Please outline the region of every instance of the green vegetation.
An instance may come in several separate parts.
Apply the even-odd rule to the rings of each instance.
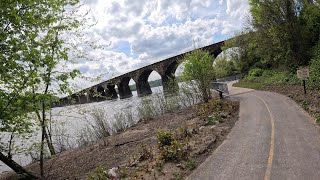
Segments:
[[[237,64],[237,61],[232,58],[233,59],[228,60],[224,58],[220,58],[222,59],[216,59],[214,63],[214,71],[217,79],[218,78],[226,77],[234,75],[239,74],[240,70]]]
[[[212,66],[214,59],[209,53],[209,52],[199,49],[198,49],[189,53],[184,56],[183,61],[185,63],[185,67],[181,77],[182,77],[182,80],[186,82],[190,82],[195,81],[196,83],[194,84],[200,92],[202,100],[207,103],[211,97],[210,86],[211,81],[215,79],[215,75],[214,70]]]
[[[239,82],[233,85],[237,87],[242,87],[260,90],[261,89],[262,89],[267,85],[281,85],[288,84],[292,85],[302,83],[297,78],[296,74],[291,73],[287,71],[268,70],[264,70],[259,68],[254,68],[249,71],[247,76],[246,76]]]
[[[277,72],[265,72],[273,74],[282,71],[290,79],[292,73],[295,73],[297,67],[310,65],[312,82],[314,82],[314,86],[319,87],[319,78],[317,68],[319,60],[319,45],[320,19],[320,10],[319,1],[291,0],[282,0],[268,1],[250,0],[250,10],[252,17],[249,21],[249,26],[245,28],[241,36],[227,43],[226,47],[238,47],[238,58],[235,59],[237,66],[241,72],[248,73],[261,73],[262,71],[258,72],[250,71],[252,69],[273,70]],[[268,78],[272,83],[281,79],[273,79]],[[272,77],[279,78],[279,73]],[[254,85],[256,88],[260,85]],[[252,77],[257,77],[257,74]]]
[[[12,137],[8,141],[1,138],[1,147],[0,160],[3,162],[24,178],[33,179],[36,177],[25,170],[19,165],[12,160],[12,138],[18,135],[28,133],[37,126],[41,128],[40,157],[40,176],[44,179],[44,173],[43,166],[45,146],[49,149],[51,155],[55,155],[55,150],[51,141],[49,123],[48,110],[50,110],[52,102],[56,101],[56,94],[66,94],[71,92],[70,80],[78,76],[80,72],[77,70],[67,70],[59,68],[65,64],[72,63],[72,57],[76,58],[80,57],[85,58],[82,53],[77,52],[76,38],[80,38],[79,31],[83,26],[85,21],[85,17],[78,14],[79,0],[65,0],[43,1],[26,0],[22,1],[2,0],[0,12],[1,18],[1,28],[0,35],[1,39],[0,58],[1,75],[0,78],[0,111],[1,133],[10,133]],[[30,112],[34,112],[35,117],[30,117]],[[75,38],[69,39],[63,38],[67,36]]]
[[[309,83],[311,87],[315,89],[320,90],[320,41],[317,46],[313,49],[313,57],[310,63],[310,74]]]
[[[107,170],[108,172],[108,170],[101,166],[98,166],[95,170],[91,172],[87,178],[89,180],[107,180],[112,179],[109,176]]]
[[[158,141],[158,145],[160,152],[160,158],[164,160],[165,161],[177,161],[186,160],[188,157],[188,135],[187,133],[186,135],[184,130],[177,129],[175,132],[169,132],[162,130],[158,131],[157,136],[156,134]]]

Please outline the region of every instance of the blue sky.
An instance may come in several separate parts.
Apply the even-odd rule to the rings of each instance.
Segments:
[[[90,10],[88,17],[98,23],[87,31],[89,38],[93,41],[108,45],[105,49],[92,51],[88,52],[90,57],[96,61],[85,61],[77,62],[74,66],[79,69],[84,75],[94,77],[98,75],[102,75],[102,81],[111,78],[172,56],[185,52],[194,48],[194,42],[199,46],[205,46],[231,37],[241,30],[248,15],[248,0],[142,0],[83,0],[83,10]],[[152,73],[150,79],[157,79],[158,77],[156,73]],[[93,83],[83,82],[82,87],[88,86]]]

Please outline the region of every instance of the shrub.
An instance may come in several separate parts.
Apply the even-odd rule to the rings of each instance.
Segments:
[[[138,108],[137,106],[138,114],[139,119],[150,119],[156,116],[157,114],[158,113],[154,110],[156,109],[152,101],[148,98],[143,98],[139,104]]]
[[[149,159],[153,157],[153,154],[152,147],[144,144],[142,144],[140,153],[139,156],[140,154],[139,160],[141,161]]]
[[[212,116],[208,116],[208,121],[206,125],[214,125],[218,123],[219,123],[219,121],[217,117],[213,115]]]
[[[320,89],[320,42],[315,48],[313,54],[314,57],[312,59],[310,63],[310,72],[309,83],[312,88],[316,89]]]
[[[108,174],[108,171],[104,168],[102,166],[98,166],[94,171],[90,173],[87,179],[90,180],[109,180],[110,178]]]
[[[114,119],[111,123],[111,127],[112,131],[114,134],[124,131],[128,128],[134,125],[135,122],[133,118],[133,114],[131,109],[127,109],[126,111],[125,109],[123,113],[120,112],[115,114],[114,115]]]
[[[157,134],[158,143],[160,152],[160,158],[164,160],[165,161],[177,161],[184,160],[188,158],[188,144],[187,140],[170,132],[163,131],[159,131]],[[176,138],[179,137],[181,138]]]
[[[170,146],[174,140],[173,134],[169,132],[163,131],[165,130],[161,130],[157,132],[157,134],[158,144],[160,148],[166,146]]]
[[[93,130],[94,133],[95,131],[96,139],[102,139],[102,138],[110,136],[110,132],[111,128],[106,115],[104,109],[93,109],[93,110],[91,114],[93,118],[94,122],[93,126],[92,124]]]
[[[195,110],[198,116],[202,117],[203,118],[207,118],[212,112],[216,112],[220,111],[222,107],[222,103],[220,99],[214,99],[210,100],[208,103],[200,104],[195,106]]]
[[[248,80],[254,80],[258,77],[262,76],[263,72],[263,70],[259,68],[253,68],[255,69],[251,69],[248,74],[247,77]]]
[[[186,168],[190,170],[194,170],[196,167],[196,162],[194,160],[190,159],[188,160],[187,160],[186,164]]]

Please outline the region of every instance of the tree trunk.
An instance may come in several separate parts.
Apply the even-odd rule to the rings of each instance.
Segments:
[[[26,170],[21,166],[15,162],[15,161],[10,158],[9,158],[6,156],[1,152],[0,153],[0,160],[8,166],[18,174],[20,175],[21,179],[26,179],[31,180],[36,179],[38,178]]]
[[[42,120],[41,124],[42,130],[41,142],[40,155],[40,171],[41,179],[45,178],[44,177],[44,146],[45,134],[46,130],[45,125],[45,104],[46,103],[42,102]]]
[[[51,155],[55,155],[56,154],[55,151],[54,147],[52,143],[51,138],[47,131],[47,129],[44,130],[44,135],[47,142],[48,147]]]

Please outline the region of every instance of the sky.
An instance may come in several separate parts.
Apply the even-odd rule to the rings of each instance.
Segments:
[[[107,46],[102,49],[91,50],[87,55],[95,61],[79,61],[73,64],[74,68],[79,69],[83,75],[91,77],[101,76],[100,82],[139,68],[159,61],[172,56],[177,55],[195,48],[204,46],[227,39],[233,36],[242,29],[249,10],[248,0],[145,0],[82,0],[83,5],[81,8],[89,12],[87,16],[96,24],[86,31],[92,41],[98,42]],[[81,81],[80,87],[87,87],[96,83],[96,82]],[[154,72],[150,75],[149,80],[157,79],[161,76]]]

